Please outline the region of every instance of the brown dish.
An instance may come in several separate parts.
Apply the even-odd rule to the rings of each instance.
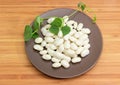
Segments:
[[[57,68],[59,69],[52,68],[51,63],[52,65],[51,61],[46,61],[42,59],[38,52],[36,52],[33,48],[34,42],[35,41],[31,39],[30,41],[26,42],[25,43],[25,47],[27,55],[30,61],[38,70],[47,75],[55,78],[70,78],[81,75],[85,73],[93,67],[98,59],[101,53],[102,49],[102,37],[99,29],[97,25],[92,23],[92,21],[90,17],[85,14],[81,12],[77,12],[75,15],[70,18],[71,19],[78,22],[79,23],[83,23],[85,27],[90,29],[91,30],[91,34],[89,36],[91,46],[90,50],[90,54],[84,58],[82,58],[82,61],[80,63],[74,64],[71,63],[70,67],[67,69],[62,68],[64,67]],[[54,16],[63,17],[63,16],[71,14],[74,10],[75,9],[62,8],[58,8],[60,9],[49,10],[51,11],[46,12],[41,15],[40,16],[44,18],[46,17],[50,17]],[[46,24],[46,23],[47,22],[43,23]],[[39,33],[40,35],[42,34],[40,33]]]

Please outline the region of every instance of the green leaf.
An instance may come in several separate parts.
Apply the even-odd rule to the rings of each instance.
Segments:
[[[39,24],[40,25],[43,21],[43,17],[42,19],[39,15],[38,17],[37,15],[36,20]]]
[[[82,10],[83,12],[85,10],[86,6],[83,2],[79,2],[78,4],[78,8]]]
[[[40,26],[43,21],[43,19],[39,16],[37,16],[33,23],[32,28],[33,26],[33,30],[39,30]]]
[[[24,40],[27,41],[31,39],[32,35],[32,29],[30,25],[26,25],[25,27],[24,34]]]
[[[39,23],[36,21],[34,21],[32,26],[34,31],[39,29],[40,27]]]
[[[55,20],[50,24],[53,26],[57,27],[61,27],[63,23],[63,18],[60,18],[59,17],[55,18]]]
[[[70,31],[70,27],[69,26],[65,26],[61,28],[61,30],[63,34],[63,36],[67,35]]]
[[[54,21],[51,23],[51,27],[49,29],[50,32],[56,35],[58,34],[59,30],[59,29],[63,24],[63,18],[56,17]]]
[[[34,39],[40,36],[39,35],[38,33],[34,33],[32,36],[33,39],[34,37]]]
[[[57,35],[59,31],[59,27],[53,26],[52,25],[49,29],[50,32],[56,35]]]
[[[94,24],[95,22],[96,24],[97,17],[96,19],[96,15],[94,15],[92,20]]]

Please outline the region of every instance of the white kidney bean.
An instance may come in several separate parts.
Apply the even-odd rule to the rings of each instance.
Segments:
[[[47,54],[47,51],[45,50],[43,50],[39,52],[42,56],[43,55]]]
[[[81,57],[85,57],[86,56],[90,53],[88,49],[86,49],[81,52]]]
[[[57,47],[53,44],[48,44],[48,48],[52,49],[53,50],[57,49]]]
[[[74,24],[75,21],[71,20],[70,20],[66,23],[71,25]]]
[[[35,39],[35,43],[41,43],[43,39],[40,37],[39,37]]]
[[[84,40],[88,38],[88,35],[87,34],[83,34],[81,37],[81,39],[85,39]]]
[[[59,46],[58,50],[59,52],[63,52],[64,50],[64,45],[63,44]]]
[[[44,36],[46,36],[46,35],[48,32],[49,31],[43,28],[41,28],[41,31]]]
[[[48,30],[51,26],[52,25],[48,24],[44,26],[44,29]]]
[[[71,33],[69,33],[71,37],[74,33],[73,29],[72,31],[69,32]]]
[[[54,44],[57,46],[59,46],[64,43],[62,42],[65,40],[58,38],[56,38],[54,42]]]
[[[83,28],[83,24],[81,23],[79,23],[77,27],[78,32],[79,31]]]
[[[63,38],[64,40],[68,40],[70,36],[69,35],[65,35]]]
[[[45,26],[41,28],[41,31],[44,36],[47,36],[45,35],[50,32],[47,30],[52,26],[48,24],[46,25]]]
[[[81,61],[81,58],[79,57],[75,57],[72,59],[72,63],[77,63]]]
[[[76,54],[72,57],[77,57],[79,55]]]
[[[55,17],[52,17],[47,20],[48,23],[52,23],[55,19]]]
[[[67,56],[74,57],[76,56],[75,51],[74,51],[70,49],[66,49],[68,50],[64,50],[64,52]]]
[[[63,26],[66,26],[66,24],[67,23],[63,22]]]
[[[57,51],[54,52],[54,57],[55,57],[59,59],[63,59],[64,57],[65,56],[61,53]]]
[[[65,23],[69,20],[69,17],[68,16],[64,16],[63,18]]]
[[[80,47],[76,50],[76,54],[80,54],[84,49],[84,47]]]
[[[80,46],[81,46],[88,43],[86,40],[89,38],[80,38],[77,42],[76,40],[76,44]]]
[[[75,21],[71,20],[70,20],[67,22],[65,23],[69,26],[72,26],[73,28],[72,23],[73,25]]]
[[[61,67],[61,63],[55,62],[57,63],[54,63],[53,62],[52,67],[57,68]]]
[[[70,46],[72,50],[77,50],[78,48],[76,44],[75,43],[71,43]]]
[[[70,39],[72,42],[76,41],[76,38],[72,36],[71,35]]]
[[[68,62],[72,61],[71,60],[71,58],[67,56],[64,56],[64,58],[62,58]]]
[[[49,45],[51,44],[46,44],[45,48],[46,47],[48,49],[54,50],[52,49],[51,49]]]
[[[36,50],[39,51],[43,50],[43,47],[37,44],[36,44],[32,47]]]
[[[61,63],[61,65],[65,68],[69,68],[70,66],[70,65],[66,60],[62,60]]]
[[[57,58],[53,57],[51,60],[51,61],[57,63],[61,61]]]
[[[42,47],[46,46],[46,41],[42,41],[41,44],[41,46],[44,46]]]
[[[77,31],[74,35],[75,38],[79,38],[80,36],[80,35]]]
[[[89,44],[89,39],[87,38],[84,42],[83,40],[83,45]]]
[[[47,54],[46,54],[41,57],[45,60],[51,60],[51,56]]]
[[[54,42],[54,39],[51,37],[45,37],[45,41],[48,42]]]
[[[54,35],[55,34],[49,33],[51,32],[47,32],[45,36],[46,36],[50,37]]]
[[[80,31],[86,34],[90,34],[91,33],[90,29],[86,28],[84,28]]]
[[[78,32],[80,36],[80,37],[84,34],[80,31]]]
[[[64,46],[65,49],[69,49],[70,47],[70,41],[65,41]]]
[[[77,32],[74,28],[73,30],[71,30],[70,34],[72,37],[72,35],[77,33]]]
[[[48,48],[47,51],[49,55],[54,56],[54,51]]]
[[[83,40],[76,40],[75,43],[79,46],[81,46],[83,42]]]
[[[72,26],[73,28],[77,28],[77,22],[73,21],[74,20],[70,20],[66,23],[68,26]]]
[[[85,49],[89,49],[90,48],[90,44],[85,44],[84,47]]]
[[[74,22],[73,26],[76,30],[77,26],[77,22]]]

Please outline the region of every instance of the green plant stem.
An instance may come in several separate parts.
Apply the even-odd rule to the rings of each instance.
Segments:
[[[76,10],[67,17],[70,17],[77,13],[79,10]]]
[[[32,34],[33,35],[39,30],[35,30]]]
[[[77,13],[79,10],[76,10],[67,17],[70,17]],[[45,20],[49,19],[50,18],[52,17],[48,17],[46,18],[42,18]]]
[[[79,10],[76,10],[67,17],[70,17],[77,13]],[[48,18],[43,18],[43,20],[46,20],[52,17],[46,17]]]

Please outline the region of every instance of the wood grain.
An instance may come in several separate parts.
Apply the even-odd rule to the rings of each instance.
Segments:
[[[98,62],[94,68],[85,74],[81,76],[75,78],[69,79],[56,79],[48,77],[36,70],[31,64],[28,60],[24,49],[24,42],[23,38],[24,26],[27,24],[31,23],[34,18],[38,15],[42,13],[51,9],[58,8],[76,8],[76,4],[80,1],[78,0],[0,0],[0,52],[0,85],[52,85],[72,85],[76,84],[87,85],[120,85],[120,0],[81,0],[84,2],[95,11],[93,11],[97,16],[97,23],[102,33],[104,44],[103,50]],[[92,15],[94,13],[92,13],[88,15]]]

